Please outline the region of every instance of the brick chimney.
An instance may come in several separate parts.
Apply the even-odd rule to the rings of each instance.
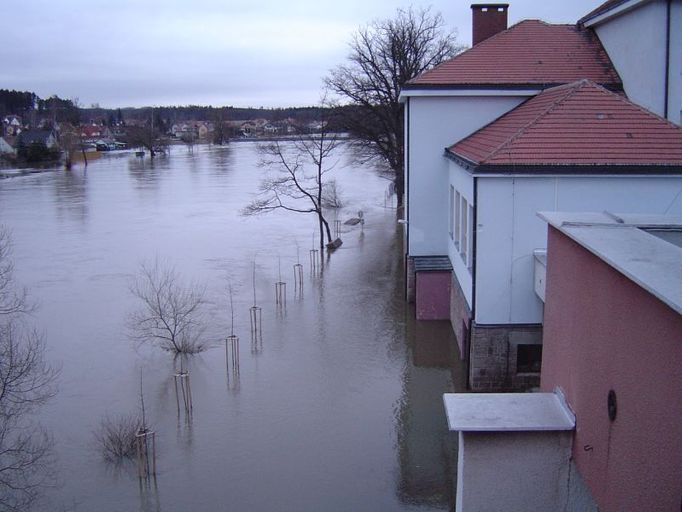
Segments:
[[[473,20],[473,26],[472,30],[474,46],[488,38],[498,33],[507,29],[509,4],[471,4]]]

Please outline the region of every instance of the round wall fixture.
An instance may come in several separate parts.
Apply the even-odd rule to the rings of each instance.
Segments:
[[[616,394],[614,390],[610,390],[608,394],[607,402],[608,414],[610,420],[613,421],[616,419],[617,413],[617,403]]]

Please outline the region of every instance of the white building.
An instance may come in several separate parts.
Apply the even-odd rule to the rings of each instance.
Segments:
[[[590,94],[610,104],[621,99],[607,92],[629,90],[617,68],[591,26],[598,23],[605,32],[625,18],[648,12],[653,2],[619,2],[610,0],[582,25],[553,25],[529,19],[506,30],[506,4],[473,5],[475,42],[485,27],[499,22],[496,34],[408,83],[401,93],[406,115],[406,240],[408,267],[408,298],[448,295],[451,303],[441,309],[451,321],[464,359],[468,359],[471,388],[482,390],[526,387],[538,384],[543,302],[533,293],[533,250],[545,248],[545,229],[535,215],[538,210],[613,210],[655,213],[680,213],[682,205],[679,162],[636,161],[615,163],[622,148],[633,147],[630,140],[603,139],[612,145],[599,151],[611,158],[602,165],[596,154],[591,161],[562,161],[547,157],[544,162],[509,161],[506,168],[461,157],[462,147],[484,143],[509,120],[502,116],[522,105],[513,117],[517,132],[541,113],[529,99],[546,89],[573,82],[573,97],[583,98],[589,108]],[[448,257],[453,271],[439,282],[413,270],[427,268],[421,260],[436,256]],[[547,134],[561,133],[564,139],[552,139],[553,149],[574,148],[571,137],[586,132],[582,121],[568,133],[560,118]],[[516,133],[506,133],[507,139],[497,141],[492,153],[515,141]],[[545,146],[547,140],[539,139],[529,144],[526,157]],[[669,124],[629,105],[642,115],[676,132]],[[589,113],[608,124],[610,116],[593,109]],[[616,12],[619,4],[631,4],[631,10]],[[618,136],[631,137],[633,131],[622,131]],[[481,133],[466,142],[462,141],[482,129]],[[668,105],[674,105],[673,94],[669,94]],[[424,308],[417,300],[417,315]],[[589,147],[584,142],[577,154]],[[661,87],[658,100],[665,95]],[[679,2],[670,11],[676,13]]]

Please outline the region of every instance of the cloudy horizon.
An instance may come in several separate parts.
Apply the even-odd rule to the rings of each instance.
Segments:
[[[259,2],[202,0],[189,5],[178,0],[137,2],[133,0],[120,0],[113,8],[100,1],[48,2],[44,0],[27,0],[13,5],[3,13],[5,42],[0,48],[0,88],[34,92],[44,99],[52,95],[77,100],[83,108],[96,104],[104,108],[183,105],[203,105],[265,108],[307,106],[319,104],[323,79],[331,69],[345,61],[351,36],[360,27],[374,20],[394,17],[397,8],[430,7],[443,15],[447,29],[458,31],[458,43],[471,45],[471,2],[444,0],[404,2],[347,0],[342,6],[335,2],[302,0],[285,3],[269,0]],[[518,0],[510,2],[509,25],[530,17],[556,23],[573,23],[603,2],[599,0],[549,1]]]

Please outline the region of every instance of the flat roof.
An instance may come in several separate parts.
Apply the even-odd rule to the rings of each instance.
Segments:
[[[530,431],[559,431],[572,430],[575,426],[575,417],[556,393],[452,393],[443,395],[449,429],[453,431],[470,432],[507,432]]]
[[[612,267],[646,290],[680,314],[682,314],[682,248],[661,236],[648,232],[651,230],[676,232],[682,230],[682,216],[625,214],[586,212],[539,212],[538,216]]]

